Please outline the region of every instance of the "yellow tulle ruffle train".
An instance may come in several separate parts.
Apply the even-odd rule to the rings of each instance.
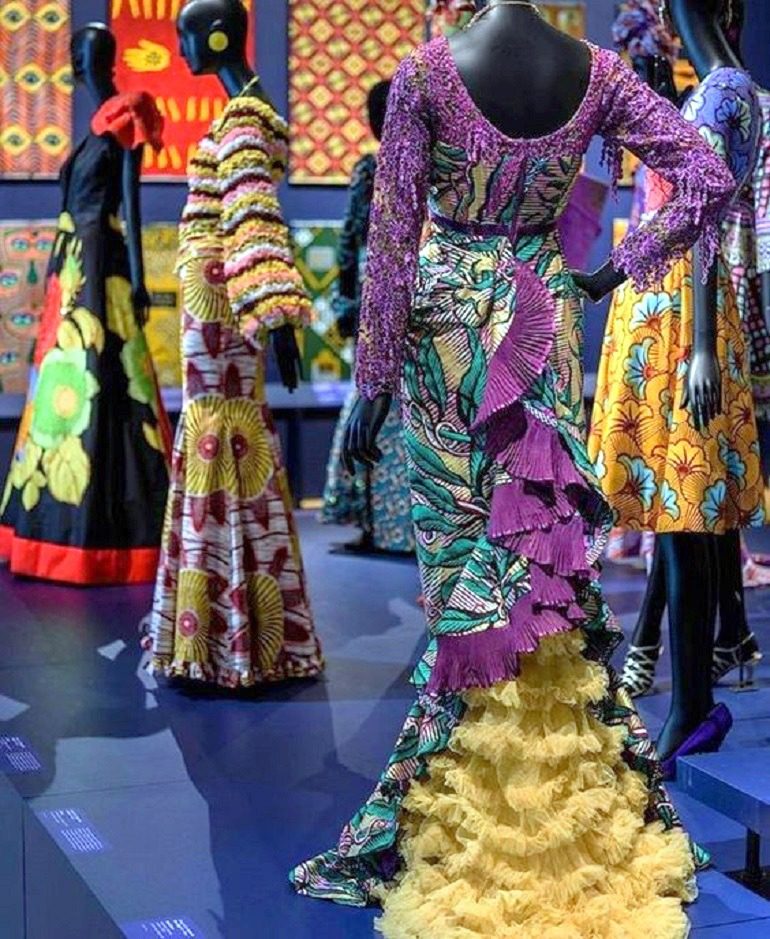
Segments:
[[[628,768],[621,758],[623,728],[604,725],[588,713],[587,706],[605,696],[607,671],[582,657],[583,636],[577,631],[547,639],[525,661],[520,679],[464,694],[468,711],[452,736],[448,750],[430,760],[430,777],[412,785],[402,812],[400,849],[407,864],[395,887],[383,893],[383,915],[376,926],[389,939],[680,939],[689,933],[689,924],[681,902],[695,899],[694,868],[688,838],[681,829],[665,831],[660,822],[644,825],[648,793],[642,776]]]

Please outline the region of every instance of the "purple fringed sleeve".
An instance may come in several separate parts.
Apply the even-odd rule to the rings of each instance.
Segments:
[[[425,211],[429,171],[430,134],[424,88],[424,78],[419,60],[413,55],[401,62],[392,82],[376,174],[356,358],[356,383],[361,396],[371,399],[382,392],[397,393],[399,389],[405,334],[412,301],[420,238]]]
[[[643,289],[661,281],[675,259],[683,257],[700,237],[705,270],[709,269],[719,248],[721,219],[735,192],[736,184],[726,164],[709,146],[694,127],[683,118],[673,105],[653,91],[617,56],[606,85],[604,113],[599,132],[605,140],[605,157],[615,177],[619,175],[621,149],[627,148],[673,187],[671,199],[647,222],[629,233],[612,254],[614,266],[626,272],[638,288]]]

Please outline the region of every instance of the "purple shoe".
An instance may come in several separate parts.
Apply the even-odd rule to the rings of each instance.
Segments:
[[[728,708],[721,702],[711,710],[706,718],[680,745],[669,757],[662,761],[661,766],[664,780],[673,780],[676,776],[676,762],[678,758],[692,754],[713,752],[718,750],[732,726],[733,718]]]

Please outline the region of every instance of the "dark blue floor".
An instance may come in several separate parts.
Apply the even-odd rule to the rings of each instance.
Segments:
[[[294,897],[285,877],[291,864],[332,844],[342,823],[366,796],[388,755],[412,695],[406,678],[424,640],[416,572],[411,562],[329,555],[329,543],[351,537],[349,530],[322,528],[306,515],[300,522],[316,617],[329,663],[324,681],[263,689],[249,696],[192,693],[159,686],[143,672],[135,627],[150,603],[150,588],[81,590],[17,581],[0,571],[0,737],[20,737],[41,763],[41,770],[10,777],[35,812],[75,809],[96,838],[93,851],[74,854],[70,860],[117,924],[182,916],[206,939],[307,939],[372,937],[374,913]],[[744,832],[738,825],[675,792],[680,810],[693,836],[713,852],[716,868],[702,877],[702,895],[691,911],[695,936],[710,939],[770,938],[770,904],[735,884],[724,873],[742,865]],[[742,694],[721,690],[738,720],[726,747],[770,745],[770,664],[760,669],[760,691]],[[642,574],[608,567],[604,585],[625,627],[631,628],[645,583]],[[770,651],[770,590],[749,595],[752,623],[764,647]],[[654,730],[665,713],[668,677],[664,658],[658,694],[642,701],[642,711]]]

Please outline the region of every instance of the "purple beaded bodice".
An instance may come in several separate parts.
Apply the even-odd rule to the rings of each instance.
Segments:
[[[423,223],[428,214],[457,230],[485,227],[489,237],[522,238],[528,230],[553,227],[564,209],[590,142],[597,133],[605,139],[605,155],[615,178],[619,177],[621,148],[630,149],[672,185],[673,197],[650,221],[631,232],[614,253],[614,261],[640,285],[659,279],[674,258],[682,256],[701,235],[708,254],[718,250],[720,220],[736,185],[727,167],[671,104],[654,94],[615,53],[590,45],[591,75],[586,95],[573,117],[553,133],[532,140],[507,137],[486,119],[472,100],[456,68],[447,40],[442,36],[425,45],[402,62],[393,81],[379,162],[372,216],[357,358],[357,386],[365,397],[399,390],[405,336],[410,314]]]

